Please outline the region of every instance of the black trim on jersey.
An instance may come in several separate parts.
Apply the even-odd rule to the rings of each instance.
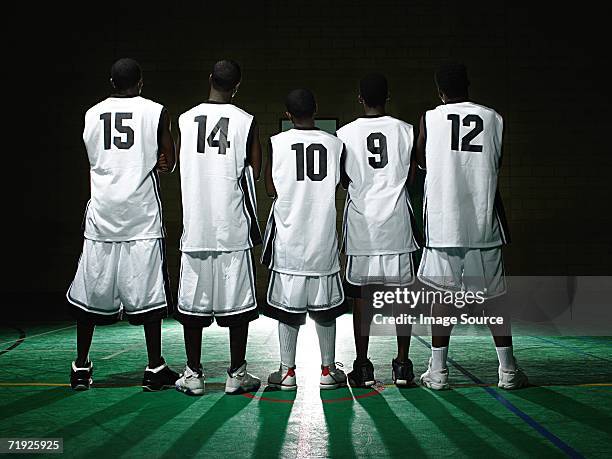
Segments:
[[[142,95],[138,94],[125,95],[121,94],[112,94],[108,97],[111,98],[118,98],[123,99],[140,97]]]
[[[425,246],[429,246],[429,239],[430,241],[429,234],[428,222],[427,213],[427,200],[426,189],[424,193],[423,208],[423,221],[425,236]]]
[[[248,182],[247,171],[246,166],[239,181],[239,187],[243,196],[243,210],[249,227],[248,232],[249,230],[248,236],[251,247],[262,244],[262,239],[258,223],[257,216],[254,205],[253,198],[251,195],[250,186]]]
[[[468,98],[463,99],[450,101],[445,102],[444,105],[449,105],[462,103],[471,102]]]
[[[261,259],[261,263],[266,266],[270,269],[273,269],[274,255],[274,242],[276,234],[276,226],[274,216],[274,205],[276,197],[272,204],[269,218],[267,224],[265,239],[264,244],[264,249],[262,253]]]
[[[426,114],[428,113],[424,113],[422,117],[423,124],[424,138],[426,144],[427,138],[427,129]],[[425,150],[426,152],[426,149]]]
[[[498,188],[496,191],[494,202],[494,207],[495,217],[498,221],[500,228],[501,237],[504,244],[510,244],[511,240],[509,228],[501,195]]]
[[[150,174],[153,184],[154,191],[158,205],[158,209],[159,213],[162,236],[164,239],[166,236],[166,230],[163,221],[163,214],[161,198],[161,191],[158,173],[157,169],[153,169]]]
[[[294,125],[295,126],[291,129],[302,130],[316,130],[321,131],[321,129],[315,126],[311,127],[297,127]]]
[[[342,241],[340,249],[340,252],[346,254],[346,247],[348,235],[348,209],[350,201],[350,195],[347,190],[347,193],[345,201],[345,205],[343,213],[342,234]]]
[[[378,118],[388,116],[390,115],[384,114],[373,114],[367,115],[369,114],[364,114],[364,115],[357,117],[359,118],[363,118],[367,119],[374,118]]]
[[[226,102],[216,101],[208,99],[203,102],[204,103],[222,105],[233,105],[233,103],[231,102]]]
[[[408,208],[413,242],[416,244],[417,248],[423,247],[424,243],[424,239],[422,234],[419,229],[411,204],[407,185],[405,185],[405,189],[406,201]]]
[[[82,221],[81,229],[83,233],[84,232],[86,228],[86,224],[88,209],[90,205],[91,199],[92,198],[90,198],[87,203]]]

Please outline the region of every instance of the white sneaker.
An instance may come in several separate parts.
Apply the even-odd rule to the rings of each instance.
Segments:
[[[297,389],[296,377],[295,372],[295,367],[288,367],[282,364],[279,369],[279,370],[274,372],[269,375],[268,380],[268,385],[281,390],[294,391]]]
[[[232,373],[231,374],[228,368],[228,375],[226,380],[225,391],[226,394],[240,394],[248,392],[253,392],[258,390],[261,384],[261,381],[246,371],[247,364],[246,361],[237,370]]]
[[[434,390],[445,390],[450,388],[448,381],[448,367],[441,370],[433,370],[431,367],[432,359],[430,357],[427,371],[421,375],[420,380],[421,385]]]
[[[175,384],[176,390],[187,394],[196,396],[203,395],[205,390],[205,378],[201,366],[197,372],[193,370],[187,365],[184,372],[176,382]]]
[[[335,365],[337,364],[333,364],[329,366],[321,366],[320,389],[326,390],[329,389],[335,389],[347,386],[347,378],[344,372]],[[336,363],[340,366],[342,366],[340,362]]]
[[[515,361],[515,370],[503,370],[500,364],[498,371],[499,378],[498,387],[507,390],[511,390],[520,388],[528,386],[528,378],[521,368],[516,365],[516,359]]]

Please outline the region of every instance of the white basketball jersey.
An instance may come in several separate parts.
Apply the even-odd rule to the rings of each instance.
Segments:
[[[86,114],[83,137],[90,163],[90,176],[91,198],[88,204],[84,224],[84,238],[101,241],[125,241],[164,237],[159,192],[159,179],[155,168],[158,158],[158,127],[163,106],[140,96],[130,97],[110,97],[89,109]]]
[[[346,146],[345,170],[350,180],[344,214],[343,235],[344,249],[347,255],[379,255],[405,253],[417,250],[418,246],[413,235],[413,225],[414,221],[406,187],[410,165],[413,142],[413,126],[390,116],[360,117],[338,130],[337,135]]]
[[[295,129],[295,128],[271,137],[272,159],[272,177],[277,193],[266,228],[265,246],[261,261],[271,269],[282,273],[313,276],[329,275],[339,271],[338,246],[337,242],[335,196],[337,185],[340,179],[340,160],[343,149],[343,142],[336,137],[318,129]]]
[[[441,105],[425,114],[426,148],[426,162],[427,172],[425,181],[424,214],[426,245],[430,247],[465,247],[482,248],[498,246],[506,242],[499,206],[502,202],[496,198],[502,141],[503,123],[502,117],[492,109],[470,102]]]
[[[210,251],[235,251],[248,249],[262,242],[257,221],[255,191],[251,167],[247,163],[247,150],[249,146],[249,135],[253,122],[253,116],[229,103],[204,102],[179,116],[180,140],[180,165],[183,217],[183,232],[180,246],[181,252]]]

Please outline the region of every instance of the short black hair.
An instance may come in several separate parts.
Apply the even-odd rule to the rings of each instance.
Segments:
[[[388,95],[388,83],[386,78],[382,74],[372,73],[363,77],[360,81],[360,94],[365,103],[370,107],[375,107],[385,105]]]
[[[288,112],[296,118],[300,119],[312,117],[316,110],[316,101],[313,92],[308,89],[302,89],[295,89],[289,92],[286,98],[286,107]]]
[[[211,81],[214,88],[223,91],[231,91],[236,87],[241,80],[241,70],[239,64],[232,60],[228,60],[224,59],[219,61],[214,64],[211,73],[212,77]]]
[[[112,81],[115,88],[120,91],[129,89],[137,85],[142,77],[142,71],[138,62],[130,58],[121,58],[112,65],[110,72]]]
[[[449,97],[459,97],[467,95],[468,89],[470,83],[468,79],[466,66],[464,64],[457,62],[449,62],[440,66],[435,73],[435,81],[439,90]]]

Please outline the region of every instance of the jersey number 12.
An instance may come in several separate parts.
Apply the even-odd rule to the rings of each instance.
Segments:
[[[460,115],[456,114],[448,114],[447,119],[452,122],[451,145],[451,150],[457,151],[478,152],[483,152],[483,145],[474,145],[470,142],[483,131],[483,120],[480,116],[473,114],[468,115],[463,118],[463,126],[467,127],[475,124],[474,128],[461,139],[461,148],[459,148]]]

